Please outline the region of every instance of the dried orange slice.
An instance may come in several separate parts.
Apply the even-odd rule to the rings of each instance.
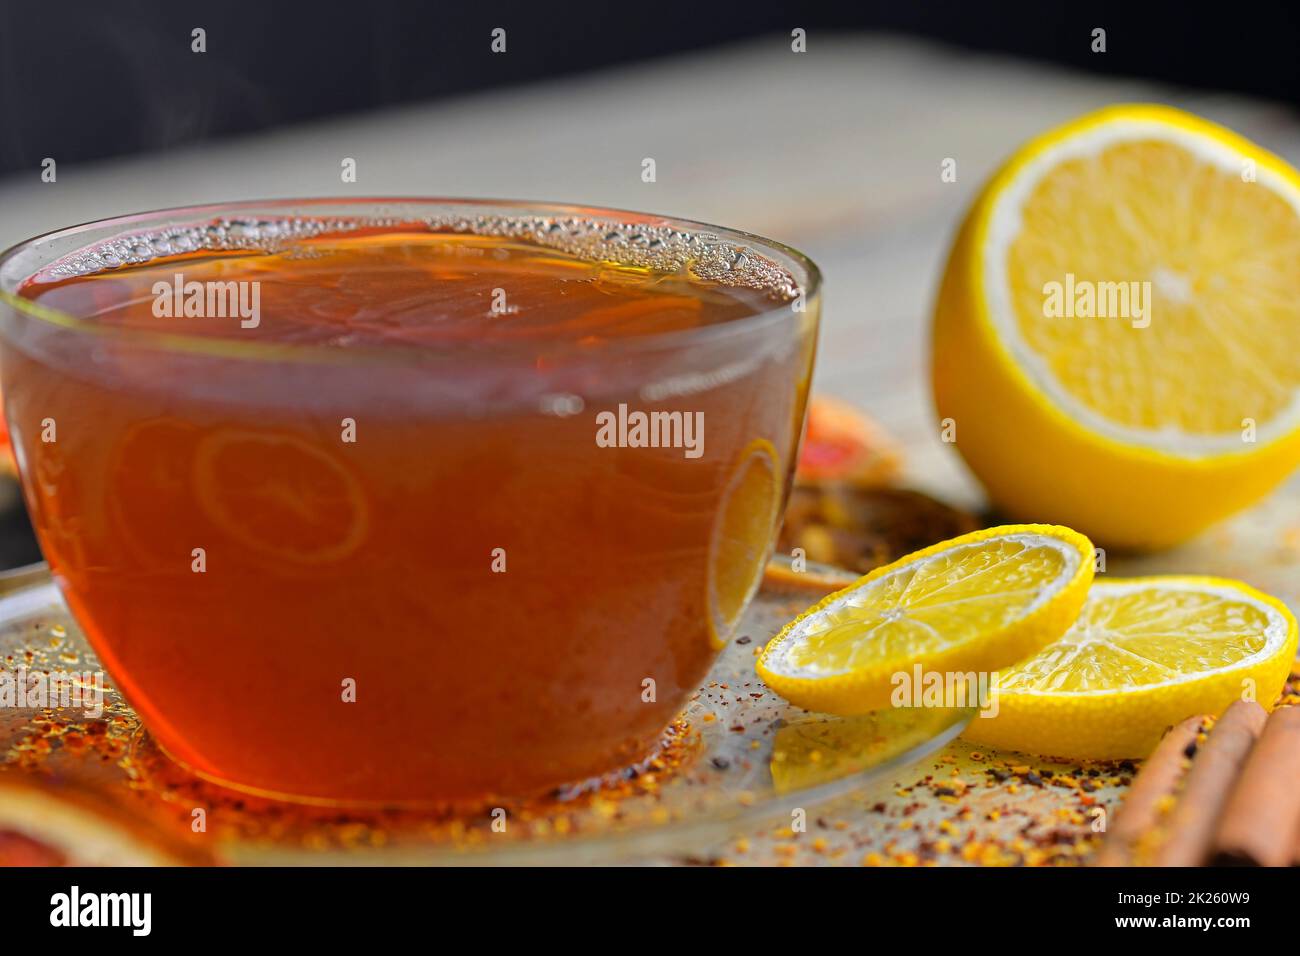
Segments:
[[[213,523],[256,555],[290,564],[315,566],[339,562],[353,553],[365,539],[370,523],[366,496],[357,478],[337,457],[293,434],[222,428],[203,437],[196,448],[194,481],[200,506]]]
[[[0,866],[211,866],[220,862],[197,837],[156,820],[132,812],[103,790],[67,780],[54,782],[12,771],[0,773]]]
[[[901,468],[902,454],[897,442],[876,422],[847,403],[827,396],[815,395],[809,400],[806,431],[797,463],[796,481],[809,484],[842,483],[855,486],[874,487],[888,484],[897,478]]]

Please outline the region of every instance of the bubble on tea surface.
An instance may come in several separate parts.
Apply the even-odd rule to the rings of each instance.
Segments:
[[[197,251],[284,253],[303,240],[366,229],[416,226],[436,234],[452,233],[514,240],[562,252],[584,260],[642,269],[661,275],[689,274],[702,281],[759,292],[780,303],[794,300],[800,291],[791,273],[779,264],[749,247],[724,240],[714,233],[684,230],[670,224],[627,223],[582,216],[509,216],[488,214],[469,216],[449,214],[414,220],[397,217],[346,217],[226,218],[115,237],[64,256],[31,278],[36,283],[53,282],[95,274]]]

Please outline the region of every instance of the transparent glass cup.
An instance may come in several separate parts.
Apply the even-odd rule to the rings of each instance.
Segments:
[[[494,201],[402,199],[236,203],[147,213],[60,230],[14,247],[0,261],[0,379],[26,501],[44,553],[75,617],[116,683],[166,752],[198,775],[253,793],[338,804],[419,804],[531,793],[621,768],[645,757],[701,682],[757,587],[787,496],[811,375],[820,303],[817,267],[792,249],[744,233],[661,217],[584,207]],[[121,328],[31,299],[31,277],[122,276],[141,264],[187,263],[201,256],[282,254],[358,228],[479,237],[518,257],[536,249],[651,281],[668,274],[777,289],[767,309],[717,324],[591,342],[579,318],[538,335],[492,337],[417,347],[301,343],[258,334],[190,335],[181,320]],[[600,427],[630,410],[696,417],[706,436],[697,457],[677,447],[630,447],[597,440]]]

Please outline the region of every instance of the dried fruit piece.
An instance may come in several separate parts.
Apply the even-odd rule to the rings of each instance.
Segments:
[[[810,398],[807,416],[807,426],[796,469],[796,482],[815,484],[838,483],[862,487],[879,487],[895,480],[901,467],[901,451],[895,440],[876,422],[849,404],[831,397],[814,395]]]
[[[776,551],[788,555],[800,547],[806,560],[845,568],[863,574],[931,544],[975,530],[980,525],[972,514],[951,507],[923,493],[904,489],[872,489],[840,487],[796,487],[792,492]]]
[[[187,835],[120,809],[109,795],[96,789],[86,789],[69,782],[54,783],[11,771],[0,773],[0,866],[166,866],[189,865],[210,866],[217,862],[205,849]]]

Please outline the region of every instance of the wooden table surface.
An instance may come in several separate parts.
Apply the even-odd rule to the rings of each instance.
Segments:
[[[950,235],[981,183],[1017,144],[1044,128],[1113,101],[1160,101],[1183,107],[1224,123],[1294,162],[1300,161],[1300,123],[1281,106],[1130,81],[1107,80],[880,35],[834,36],[812,33],[806,54],[794,54],[783,36],[562,80],[304,126],[139,158],[82,166],[60,164],[56,183],[41,183],[39,170],[0,182],[0,240],[7,244],[58,226],[144,209],[243,198],[352,195],[443,195],[551,199],[650,211],[737,227],[788,242],[817,260],[825,275],[826,305],[814,388],[858,403],[903,440],[908,456],[907,481],[957,504],[978,505],[980,491],[934,427],[925,364],[928,316]],[[1276,585],[1296,608],[1300,536],[1284,537],[1300,513],[1296,481],[1262,511],[1174,553],[1138,562],[1137,570],[1231,568],[1261,586]],[[791,852],[761,841],[743,854],[723,846],[704,853],[745,861],[860,862],[868,822],[858,817],[834,833],[854,852]],[[340,183],[342,158],[357,160],[358,182]],[[957,182],[942,183],[939,166],[946,157],[957,160]],[[641,181],[642,160],[656,161],[657,182]]]

